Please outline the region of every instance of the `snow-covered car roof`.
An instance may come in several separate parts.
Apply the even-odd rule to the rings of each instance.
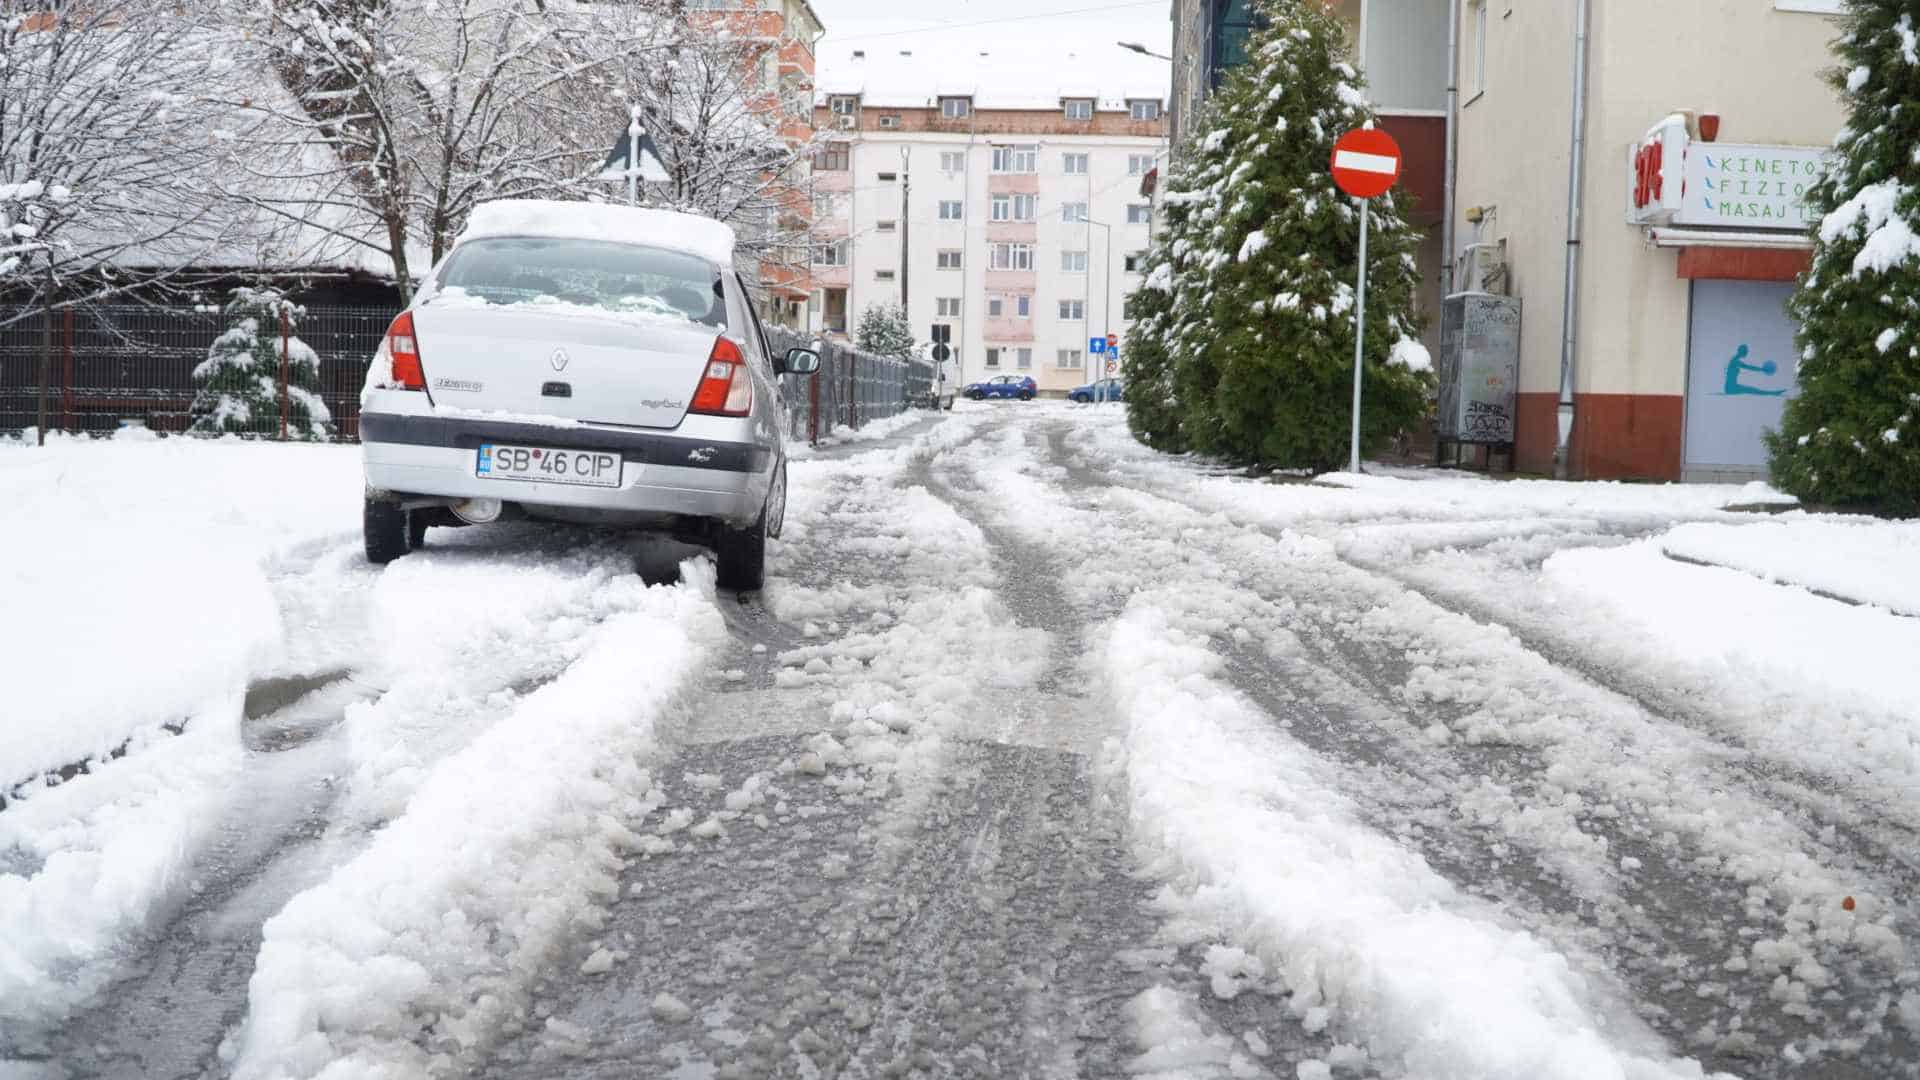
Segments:
[[[676,211],[605,204],[543,200],[501,200],[477,206],[460,238],[461,242],[484,237],[526,236],[635,242],[697,256],[724,268],[732,266],[735,246],[735,230],[718,220]]]

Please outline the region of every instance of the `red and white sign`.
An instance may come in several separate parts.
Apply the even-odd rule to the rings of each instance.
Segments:
[[[1337,141],[1332,152],[1331,171],[1337,186],[1348,195],[1362,199],[1370,199],[1386,193],[1398,180],[1402,170],[1402,154],[1397,142],[1383,130],[1368,128],[1348,132]]]
[[[1640,225],[1663,225],[1671,223],[1684,207],[1686,190],[1685,171],[1691,142],[1685,118],[1676,114],[1652,128],[1630,151],[1629,196],[1629,222]]]

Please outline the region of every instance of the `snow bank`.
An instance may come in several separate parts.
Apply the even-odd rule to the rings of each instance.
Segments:
[[[1697,1063],[1667,1058],[1625,1013],[1602,1008],[1601,995],[1557,953],[1532,936],[1509,928],[1404,848],[1363,826],[1328,765],[1294,742],[1266,716],[1217,680],[1220,659],[1157,608],[1135,600],[1102,650],[1104,668],[1124,726],[1125,771],[1138,841],[1177,887],[1171,902],[1261,959],[1291,989],[1290,1008],[1297,1016],[1325,1020],[1365,1045],[1375,1063],[1392,1063],[1409,1075],[1537,1080],[1610,1076],[1641,1080],[1702,1076]],[[1191,1046],[1193,1031],[1177,1031]]]
[[[554,237],[589,240],[611,240],[655,246],[700,257],[722,268],[732,267],[736,235],[730,226],[714,219],[674,211],[617,205],[543,200],[499,200],[475,207],[459,240],[464,241],[485,237]]]
[[[11,786],[49,769],[106,753],[131,736],[224,707],[225,699],[273,661],[282,648],[280,621],[262,561],[303,542],[330,537],[345,540],[358,531],[362,478],[355,448],[217,440],[109,440],[59,439],[40,449],[12,445],[0,452],[0,502],[8,507],[8,525],[0,546],[0,595],[7,598],[7,618],[0,620],[0,662],[11,697],[0,730],[0,786]]]
[[[236,1078],[444,1074],[521,1015],[534,982],[549,974],[558,952],[582,930],[598,924],[603,906],[615,896],[621,857],[640,841],[628,828],[661,801],[640,761],[653,747],[654,720],[725,629],[712,603],[711,571],[704,562],[688,562],[682,570],[691,587],[647,589],[633,576],[603,586],[633,609],[598,626],[582,654],[557,680],[524,698],[510,716],[433,769],[399,818],[377,835],[368,849],[292,902],[266,925],[234,1068]]]
[[[1666,557],[1663,538],[1611,549],[1558,552],[1545,562],[1545,579],[1600,606],[1624,626],[1617,632],[1658,640],[1674,655],[1711,669],[1718,679],[1759,683],[1787,696],[1821,702],[1820,727],[1838,729],[1835,738],[1867,737],[1873,733],[1846,734],[1840,721],[1848,706],[1867,706],[1906,719],[1901,730],[1879,732],[1874,741],[1890,737],[1903,748],[1909,771],[1920,748],[1920,685],[1910,670],[1920,651],[1920,621],[1869,607],[1854,607],[1796,588],[1766,583],[1747,571],[1689,565]],[[1722,533],[1682,533],[1679,543],[1684,549],[1740,555],[1751,565],[1810,569],[1800,558],[1805,550],[1790,546],[1773,558],[1740,540],[1750,525]],[[1877,593],[1887,586],[1873,580],[1871,567],[1829,569],[1834,580]],[[1822,533],[1809,533],[1804,540],[1815,543]]]
[[[1688,524],[1675,529],[1662,538],[1661,546],[1667,554],[1747,572],[1767,580],[1802,586],[1920,618],[1920,523],[1798,518],[1745,525]]]

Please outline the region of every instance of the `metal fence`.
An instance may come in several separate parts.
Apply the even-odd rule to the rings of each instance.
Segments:
[[[0,328],[0,432],[17,432],[37,424],[43,358],[48,359],[47,426],[75,433],[106,433],[131,420],[163,433],[186,431],[195,394],[193,370],[207,358],[210,346],[232,323],[217,306],[96,305],[54,310],[50,338],[44,313]],[[351,441],[357,437],[358,399],[366,367],[396,313],[381,308],[310,308],[292,329],[319,356],[319,395],[332,415],[336,440]],[[278,411],[250,423],[248,433],[270,438],[279,434]],[[0,310],[0,320],[18,312]]]
[[[131,421],[161,432],[186,431],[195,394],[193,373],[232,321],[216,306],[98,305],[54,310],[50,350],[46,317],[39,313],[0,329],[0,435],[36,427],[43,357],[48,357],[47,427],[75,433],[107,433]],[[931,400],[935,370],[932,363],[878,356],[774,326],[768,332],[777,354],[796,347],[818,348],[823,362],[816,376],[784,376],[789,439],[816,441],[839,427],[859,427]],[[335,440],[357,440],[359,395],[367,365],[396,312],[380,308],[311,307],[292,330],[319,355],[319,394],[333,416]],[[271,438],[280,434],[277,410],[249,424],[248,434]],[[19,313],[0,308],[0,320]]]

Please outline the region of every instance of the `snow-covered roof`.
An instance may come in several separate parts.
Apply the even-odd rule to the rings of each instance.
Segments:
[[[533,236],[640,242],[701,257],[723,268],[733,265],[735,230],[718,220],[676,211],[618,205],[542,200],[501,200],[480,205],[472,213],[460,240],[494,236]]]
[[[1058,108],[1064,99],[1093,98],[1099,111],[1126,111],[1131,100],[1165,100],[1169,93],[1169,68],[1165,62],[1110,46],[1084,52],[1028,43],[999,44],[979,49],[927,48],[878,47],[851,40],[843,44],[823,44],[817,58],[816,102],[824,105],[830,96],[860,95],[864,107],[916,108],[933,106],[940,97],[972,97],[975,109],[1041,110]]]

